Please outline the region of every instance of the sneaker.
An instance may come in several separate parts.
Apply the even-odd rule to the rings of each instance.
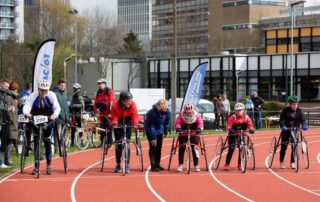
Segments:
[[[200,172],[200,168],[198,164],[196,167],[195,165],[195,170],[196,172]]]
[[[126,168],[126,173],[130,173],[130,165],[127,165]]]
[[[40,171],[36,168],[35,167],[31,174],[34,175],[38,174],[39,172]]]
[[[0,167],[1,169],[10,168],[10,166],[8,166],[3,163],[0,165]]]
[[[116,173],[120,173],[121,172],[121,168],[120,164],[116,164],[114,172]]]
[[[50,165],[47,165],[46,172],[47,175],[52,175],[52,171]]]
[[[177,169],[177,172],[182,172],[183,168],[183,166],[184,165],[180,164]]]
[[[229,168],[229,164],[225,164],[224,167],[224,168],[225,171],[229,171],[230,167]]]
[[[291,163],[290,166],[293,170],[294,169],[296,168],[296,164],[295,163]]]
[[[280,162],[280,169],[285,169],[286,168],[284,162]]]
[[[157,168],[161,171],[164,171],[164,168],[159,165]]]
[[[151,171],[153,172],[157,172],[161,170],[157,167],[151,167]]]

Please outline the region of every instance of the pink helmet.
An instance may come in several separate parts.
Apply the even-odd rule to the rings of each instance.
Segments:
[[[188,103],[189,104],[185,104],[183,108],[183,114],[184,114],[190,117],[194,116],[194,113],[195,109],[193,105]]]

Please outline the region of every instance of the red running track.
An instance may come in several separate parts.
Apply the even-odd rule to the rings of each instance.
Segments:
[[[320,152],[320,129],[312,129],[304,133],[309,145],[310,169],[301,168],[297,174],[291,168],[279,169],[279,152],[276,156],[272,170],[266,169],[265,162],[272,136],[279,136],[279,131],[268,131],[258,132],[251,137],[255,145],[256,167],[254,171],[248,170],[245,174],[241,174],[236,167],[237,153],[234,154],[230,171],[223,171],[222,169],[206,171],[203,155],[200,160],[201,172],[197,173],[193,171],[188,176],[185,172],[177,174],[176,170],[178,154],[173,157],[171,171],[154,172],[138,172],[138,161],[132,146],[131,165],[131,173],[125,176],[113,172],[115,163],[114,150],[111,150],[106,158],[104,172],[100,172],[99,155],[100,150],[94,149],[76,153],[68,156],[68,174],[64,174],[61,158],[54,159],[52,163],[53,175],[48,176],[42,173],[39,180],[30,175],[33,167],[27,168],[25,174],[15,173],[8,177],[0,179],[0,201],[103,201],[200,201],[302,201],[320,201],[320,163],[317,159]],[[219,135],[205,136],[209,165],[212,160],[215,144]],[[164,142],[162,156],[163,156],[162,165],[167,168],[168,162],[168,156],[172,139],[166,139]],[[147,142],[143,142],[145,169],[149,163]],[[220,167],[224,164],[225,155],[221,159]],[[289,167],[289,154],[285,160]],[[41,164],[43,173],[45,168],[44,164]],[[291,153],[289,148],[287,154]]]

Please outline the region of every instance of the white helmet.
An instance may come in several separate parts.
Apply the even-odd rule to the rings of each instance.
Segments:
[[[48,90],[50,89],[50,83],[46,80],[40,80],[38,83],[38,87],[39,89]]]
[[[73,88],[77,89],[81,89],[81,85],[78,83],[74,83],[73,86]]]
[[[102,78],[101,78],[97,81],[97,85],[99,83],[106,83],[106,80]]]
[[[245,105],[242,103],[236,103],[234,107],[235,112],[237,110],[244,110],[245,109]]]

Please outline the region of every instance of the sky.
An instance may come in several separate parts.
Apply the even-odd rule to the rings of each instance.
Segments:
[[[87,9],[93,9],[98,6],[101,7],[103,7],[110,11],[114,12],[116,15],[117,9],[117,0],[72,0],[70,1],[73,7],[79,11],[80,15],[81,15],[84,10]]]

